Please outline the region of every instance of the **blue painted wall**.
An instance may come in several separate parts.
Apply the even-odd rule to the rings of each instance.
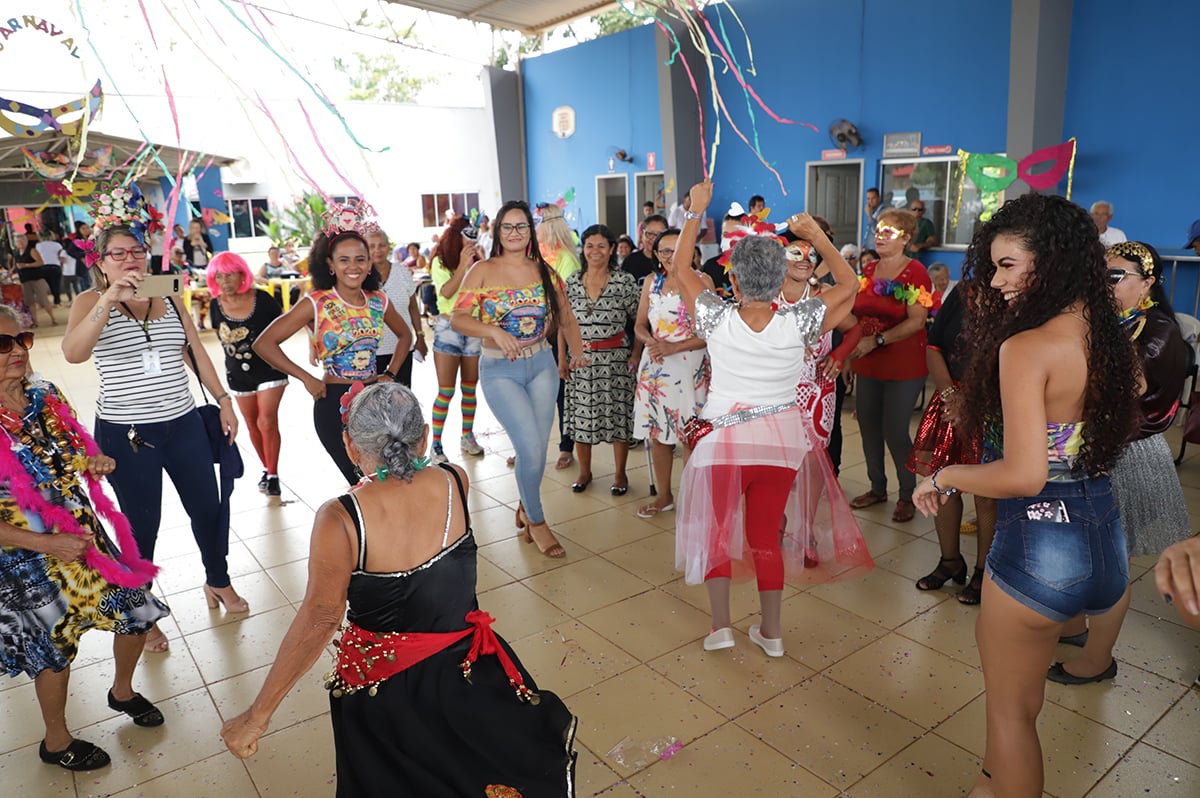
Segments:
[[[565,208],[569,223],[579,231],[596,221],[595,177],[609,173],[608,160],[621,148],[634,155],[635,164],[616,162],[614,174],[629,174],[629,221],[634,222],[635,172],[647,171],[645,157],[650,151],[662,156],[654,27],[639,27],[554,53],[531,58],[522,62],[530,202],[553,202],[574,187],[576,200]],[[563,104],[576,109],[576,133],[569,139],[559,139],[552,131],[552,111]]]

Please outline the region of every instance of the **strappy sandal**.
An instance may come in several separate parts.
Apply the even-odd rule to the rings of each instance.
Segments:
[[[968,567],[961,554],[956,557],[950,558],[940,558],[939,563],[933,572],[918,580],[915,584],[918,590],[929,591],[940,589],[946,582],[951,580],[961,585],[966,583]],[[955,563],[959,564],[957,568],[950,569]]]
[[[533,525],[526,526],[524,535],[526,543],[534,543],[537,547],[540,553],[547,557],[554,559],[560,559],[566,557],[566,552],[560,542],[554,537],[547,524],[543,523],[537,526],[544,526],[552,542],[544,548],[541,543],[535,540],[532,533]]]
[[[143,649],[145,653],[165,653],[169,651],[170,642],[165,634],[155,624],[147,635]]]
[[[39,747],[39,757],[44,763],[57,765],[65,770],[77,772],[95,770],[109,765],[111,761],[109,755],[95,744],[75,738],[65,750],[57,752],[49,752],[43,739]]]
[[[124,713],[130,716],[136,726],[143,727],[156,727],[162,725],[165,721],[164,717],[159,709],[137,692],[131,699],[124,701],[119,701],[115,698],[110,690],[107,696],[107,703],[110,708]]]
[[[985,572],[985,568],[981,567],[976,567],[973,572],[970,580],[966,587],[961,591],[957,597],[958,602],[964,605],[974,606],[981,604],[981,597],[982,583]]]

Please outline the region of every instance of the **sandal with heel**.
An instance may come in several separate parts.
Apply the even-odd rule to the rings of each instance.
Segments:
[[[957,600],[962,604],[972,606],[981,604],[981,597],[982,583],[985,572],[985,568],[981,567],[976,567],[973,572],[970,580],[966,587],[958,595]]]
[[[942,557],[934,571],[915,582],[917,589],[924,591],[930,591],[940,589],[946,582],[951,580],[961,585],[966,583],[968,568],[964,558],[961,554],[956,557],[948,558]],[[959,567],[952,570],[950,566],[957,563]]]

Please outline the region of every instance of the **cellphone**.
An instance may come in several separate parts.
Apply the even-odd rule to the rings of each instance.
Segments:
[[[1054,500],[1035,503],[1027,506],[1026,511],[1027,519],[1035,521],[1045,521],[1053,523],[1069,523],[1070,519],[1065,504],[1062,500]]]
[[[148,275],[137,285],[134,295],[138,298],[174,296],[183,294],[184,282],[182,275]]]

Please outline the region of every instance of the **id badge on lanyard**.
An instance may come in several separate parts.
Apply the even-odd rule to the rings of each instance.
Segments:
[[[142,353],[142,362],[143,374],[146,376],[156,376],[162,374],[162,366],[159,350],[151,348]]]

